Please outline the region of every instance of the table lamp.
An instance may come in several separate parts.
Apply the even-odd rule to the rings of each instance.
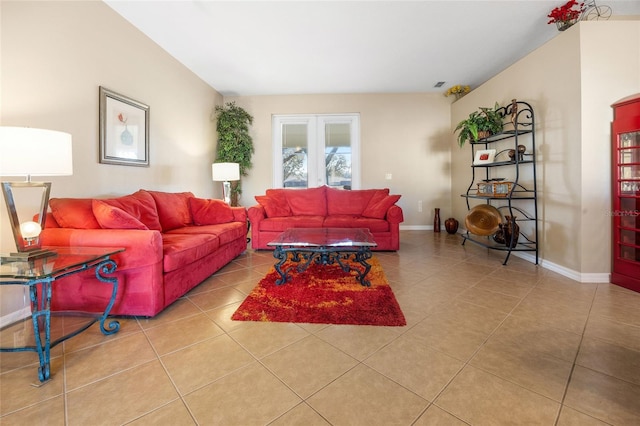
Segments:
[[[213,181],[223,181],[223,198],[226,203],[229,204],[231,203],[230,192],[230,181],[236,181],[240,179],[239,163],[212,163],[212,173]]]
[[[2,181],[2,191],[6,204],[17,249],[17,253],[13,253],[2,259],[17,260],[29,260],[56,254],[49,251],[41,249],[40,232],[44,226],[51,187],[51,182],[31,182],[31,176],[61,176],[72,175],[72,138],[70,134],[58,131],[19,127],[2,127],[0,129],[0,176],[25,176],[25,181],[19,182]],[[19,188],[35,188],[41,190],[41,204],[38,213],[38,222],[34,222],[32,216],[21,222],[17,213],[13,190]]]

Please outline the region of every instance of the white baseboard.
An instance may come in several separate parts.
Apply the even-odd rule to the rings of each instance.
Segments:
[[[0,329],[15,322],[19,321],[23,319],[31,316],[31,311],[30,307],[25,307],[20,310],[16,311],[0,317]]]
[[[539,265],[546,269],[581,283],[606,283],[610,282],[610,273],[581,273],[546,260],[539,258]],[[531,262],[531,263],[535,263],[535,256],[529,252],[513,252],[512,255],[522,258]]]
[[[544,268],[557,273],[573,280],[583,283],[610,283],[610,272],[594,273],[581,273],[546,260],[542,260],[540,263]]]
[[[539,265],[544,268],[581,283],[610,283],[610,272],[592,273],[582,273],[551,262],[540,257],[538,260]],[[531,254],[531,252],[512,252],[512,255],[521,258],[535,264],[535,254]],[[462,234],[464,230],[457,232]]]
[[[400,230],[433,230],[433,226],[431,225],[400,225]]]

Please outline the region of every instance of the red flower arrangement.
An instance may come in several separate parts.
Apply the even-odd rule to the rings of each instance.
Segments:
[[[550,19],[548,24],[556,23],[557,24],[565,24],[572,23],[578,20],[585,9],[584,7],[584,3],[579,3],[575,0],[570,0],[562,6],[554,8],[549,15],[547,15]],[[573,8],[577,5],[577,9]]]

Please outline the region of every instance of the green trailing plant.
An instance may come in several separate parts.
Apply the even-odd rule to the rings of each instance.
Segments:
[[[469,117],[459,122],[453,132],[459,131],[457,139],[459,146],[462,147],[467,140],[475,141],[492,134],[496,134],[502,132],[503,126],[504,109],[496,102],[493,108],[487,107],[480,107],[478,111],[472,112]]]
[[[254,149],[252,138],[249,132],[249,127],[253,121],[253,117],[245,110],[234,103],[236,102],[229,102],[222,106],[216,106],[215,110],[217,122],[216,128],[218,136],[216,156],[215,162],[225,162],[238,163],[241,177],[247,175],[252,166],[251,159]],[[242,191],[241,186],[241,181],[233,181],[231,184],[231,206],[238,206],[239,197]]]

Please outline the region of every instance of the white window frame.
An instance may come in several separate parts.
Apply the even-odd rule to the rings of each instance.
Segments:
[[[272,182],[273,188],[283,188],[282,159],[282,130],[284,124],[303,124],[307,125],[308,159],[309,163],[307,173],[308,187],[318,187],[326,184],[324,180],[324,166],[320,168],[320,164],[324,164],[325,144],[325,124],[337,123],[350,124],[351,160],[351,189],[360,189],[361,181],[360,150],[360,117],[358,113],[350,113],[348,114],[300,114],[272,115],[273,177]],[[313,160],[315,167],[310,167]],[[323,174],[319,173],[322,168]]]

